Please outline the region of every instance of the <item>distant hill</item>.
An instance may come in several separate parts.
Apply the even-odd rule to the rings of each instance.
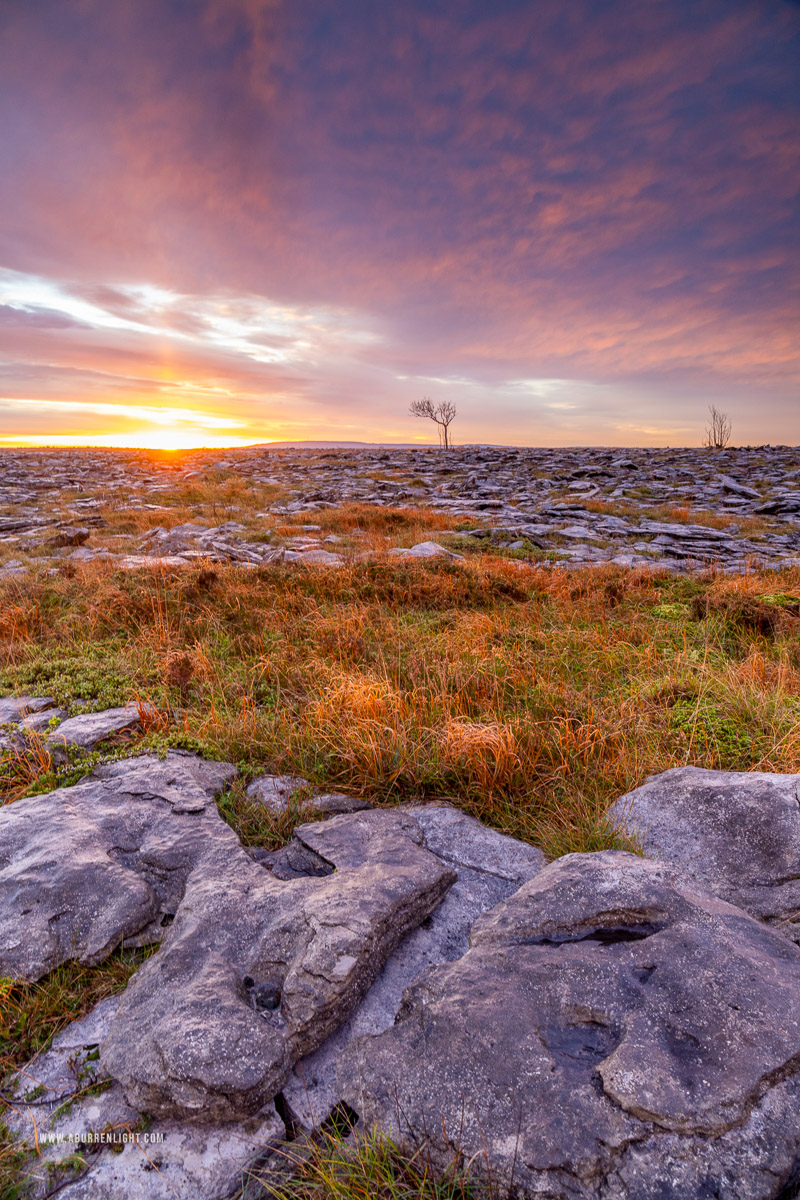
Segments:
[[[357,441],[298,440],[295,441],[279,441],[255,444],[246,448],[253,449],[310,448],[319,449],[350,449],[371,449],[426,448],[419,443],[394,443],[388,442],[372,443]]]
[[[243,448],[248,449],[271,449],[294,448],[325,449],[384,449],[388,450],[401,449],[441,449],[437,442],[423,443],[366,442],[350,441],[296,440],[298,441],[280,441],[254,444]],[[499,444],[481,444],[456,445],[452,449],[495,448],[500,449],[507,448]]]

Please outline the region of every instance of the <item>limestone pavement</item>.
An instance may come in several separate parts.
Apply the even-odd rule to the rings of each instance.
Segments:
[[[797,936],[800,777],[683,770],[665,772],[617,803],[612,817],[641,840],[650,858],[619,852],[571,854],[547,864],[539,849],[503,835],[447,805],[373,809],[357,798],[313,793],[301,778],[265,776],[250,784],[250,800],[300,816],[291,839],[281,850],[243,846],[217,810],[217,799],[237,774],[232,766],[175,750],[106,762],[73,786],[17,800],[0,809],[0,975],[33,982],[69,959],[95,965],[121,945],[159,944],[125,988],[68,1028],[6,1085],[6,1124],[28,1146],[31,1195],[45,1196],[60,1161],[59,1193],[69,1200],[219,1199],[257,1192],[257,1179],[275,1168],[287,1139],[316,1131],[343,1104],[363,1128],[374,1126],[443,1165],[459,1155],[502,1196],[580,1200],[786,1200],[797,1191],[800,1156],[800,951]],[[0,698],[0,713],[10,725],[49,710],[46,697]],[[77,1147],[86,1166],[70,1175],[66,1159]]]
[[[413,549],[415,557],[459,553],[458,541],[474,540],[565,565],[603,563],[682,570],[711,565],[730,571],[800,562],[800,448],[777,446],[707,449],[532,448],[467,446],[444,452],[433,448],[367,447],[360,449],[271,448],[267,446],[218,452],[197,451],[169,461],[134,451],[0,451],[0,574],[10,578],[31,569],[106,560],[125,570],[156,566],[175,569],[197,561],[229,562],[251,567],[278,562],[335,568],[354,553],[313,521],[315,512],[349,503],[427,507],[442,514],[442,527]],[[220,524],[194,520],[172,526],[164,494],[228,477],[274,489],[280,498],[257,514],[257,527],[243,521],[233,504]],[[151,526],[144,533],[104,538],[107,506],[147,516]],[[285,521],[309,516],[290,533],[279,532]]]

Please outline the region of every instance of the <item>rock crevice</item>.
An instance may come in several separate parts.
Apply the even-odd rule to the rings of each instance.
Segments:
[[[269,1155],[286,1133],[273,1101],[292,1130],[317,1130],[339,1104],[444,1166],[454,1152],[521,1197],[553,1196],[561,1200],[786,1200],[794,1193],[800,1150],[800,954],[788,906],[800,866],[797,777],[675,770],[650,781],[616,806],[661,861],[618,852],[568,855],[546,866],[541,852],[491,830],[447,805],[372,810],[344,797],[351,811],[301,825],[281,851],[245,849],[217,812],[213,797],[234,778],[233,767],[174,752],[107,764],[76,785],[0,809],[0,970],[14,978],[33,979],[68,958],[97,962],[117,944],[161,939],[160,949],[133,975],[125,992],[64,1032],[18,1079],[20,1098],[7,1117],[15,1133],[29,1132],[32,1111],[55,1131],[102,1126],[138,1128],[143,1113],[170,1141],[156,1157],[159,1184],[151,1191],[133,1153],[100,1152],[85,1177],[62,1189],[67,1200],[138,1199],[222,1200],[246,1164]],[[288,805],[296,780],[278,787],[271,776],[262,796]],[[81,1094],[81,1078],[103,1084],[102,1094]],[[46,1174],[36,1169],[38,1196],[46,1190]]]
[[[678,869],[608,852],[559,859],[475,924],[467,954],[455,963],[430,969],[409,992],[394,1028],[353,1044],[340,1060],[340,1086],[345,1099],[362,1115],[409,1143],[426,1131],[458,1127],[463,1154],[479,1159],[485,1146],[495,1179],[511,1179],[512,1166],[522,1195],[546,1191],[566,1169],[587,1184],[577,1195],[605,1197],[614,1174],[607,1149],[647,1145],[662,1132],[679,1136],[678,1156],[687,1171],[700,1146],[716,1145],[722,1172],[739,1130],[746,1142],[754,1110],[781,1080],[795,1079],[800,1048],[800,954],[786,938],[684,880]],[[602,943],[585,935],[592,912],[596,930],[630,929],[630,911],[646,915],[648,936]],[[798,1149],[795,1131],[774,1129],[771,1138],[784,1158]],[[462,1106],[466,1096],[481,1119]],[[792,1090],[792,1121],[799,1116]]]

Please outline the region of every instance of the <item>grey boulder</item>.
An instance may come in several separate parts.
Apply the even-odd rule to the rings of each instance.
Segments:
[[[293,797],[300,789],[309,787],[308,781],[300,777],[264,774],[255,778],[247,788],[247,796],[275,813],[283,813],[289,810]],[[324,793],[303,800],[299,807],[308,814],[317,813],[324,816],[337,815],[365,810],[371,807],[366,801],[338,793]]]
[[[61,526],[55,534],[50,540],[50,545],[57,548],[62,547],[69,547],[82,546],[91,537],[91,530],[85,527],[67,526]]]
[[[609,811],[614,825],[641,839],[644,852],[652,858],[680,865],[686,875],[712,892],[766,922],[780,925],[789,936],[800,939],[800,775],[721,772],[686,766],[664,772],[618,800]]]
[[[0,975],[32,982],[70,958],[91,966],[105,959],[124,939],[159,940],[162,920],[176,911],[188,874],[199,858],[223,846],[238,849],[238,838],[218,815],[213,797],[233,780],[236,770],[229,764],[205,761],[179,751],[170,751],[164,760],[146,755],[101,766],[78,785],[19,800],[0,809]]]
[[[539,849],[501,834],[452,807],[431,804],[407,809],[424,833],[426,847],[455,871],[457,879],[437,909],[397,947],[358,1008],[317,1050],[296,1064],[282,1094],[294,1121],[308,1131],[319,1128],[341,1099],[336,1080],[338,1059],[354,1038],[391,1028],[400,1009],[404,991],[432,964],[454,961],[468,950],[469,932],[478,917],[517,890],[525,882],[534,877],[545,865],[544,855]]]
[[[165,569],[183,568],[187,566],[187,559],[176,555],[153,556],[139,555],[121,555],[114,558],[114,566],[122,570],[140,570],[144,568],[167,570]]]
[[[295,561],[301,564],[309,564],[319,566],[341,567],[344,563],[344,559],[341,555],[319,548],[314,548],[301,552]]]
[[[676,868],[616,852],[560,858],[475,924],[468,953],[454,963],[431,968],[407,993],[395,1026],[377,1036],[357,1040],[339,1059],[339,1092],[357,1112],[411,1149],[427,1142],[435,1160],[446,1161],[456,1152],[502,1187],[553,1200],[654,1200],[716,1196],[723,1200],[766,1200],[786,1196],[800,1157],[800,951],[789,940],[685,879]]]
[[[54,746],[74,746],[90,750],[112,734],[140,728],[141,718],[138,704],[132,703],[122,707],[105,710],[100,712],[80,714],[62,721],[47,740]]]
[[[420,558],[426,558],[441,557],[452,560],[463,561],[463,556],[453,552],[433,541],[426,541],[417,544],[411,548],[392,548],[387,553],[393,556]]]
[[[37,697],[25,695],[16,697],[12,696],[0,698],[0,725],[14,725],[19,723],[30,714],[36,714],[54,708],[55,700],[50,697]]]
[[[65,715],[63,711],[54,707],[56,702],[50,697],[34,697],[25,695],[18,697],[0,697],[0,750],[5,750],[24,747],[26,740],[26,733],[37,732],[48,727],[49,722],[54,716],[60,718]],[[3,732],[2,726],[10,727],[7,732]]]
[[[55,707],[32,713],[22,718],[19,724],[20,729],[33,733],[40,734],[49,730],[53,721],[57,725],[67,717],[67,710]]]
[[[182,902],[158,952],[141,967],[128,986],[100,1053],[105,1070],[122,1084],[129,1104],[163,1119],[238,1120],[250,1117],[279,1092],[297,1059],[315,1049],[356,1007],[397,945],[435,909],[455,879],[455,873],[422,846],[423,835],[414,817],[395,811],[372,811],[300,826],[294,833],[309,871],[276,878],[237,845],[203,857],[188,878]]]
[[[246,793],[249,799],[256,801],[272,812],[283,812],[288,808],[292,797],[298,790],[308,787],[308,781],[301,777],[264,774],[257,777],[247,787]]]
[[[5,562],[0,568],[0,580],[19,577],[27,574],[29,569],[21,560],[13,559]]]
[[[16,1090],[3,1117],[7,1125],[22,1143],[38,1144],[39,1154],[32,1154],[25,1170],[27,1193],[34,1200],[53,1194],[54,1172],[63,1174],[58,1191],[67,1200],[216,1200],[236,1194],[254,1162],[261,1164],[286,1137],[284,1125],[271,1103],[247,1122],[197,1125],[171,1121],[147,1122],[126,1101],[120,1085],[107,1078],[98,1059],[98,1045],[107,1032],[120,1000],[114,996],[102,1001],[92,1012],[57,1035],[49,1049],[6,1084]],[[79,1168],[71,1183],[66,1159],[80,1149],[89,1169]]]

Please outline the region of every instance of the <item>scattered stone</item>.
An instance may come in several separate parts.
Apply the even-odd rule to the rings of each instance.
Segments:
[[[247,565],[257,565],[276,560],[279,556],[274,547],[262,542],[245,542],[239,535],[246,532],[246,527],[236,522],[227,522],[220,526],[210,527],[197,523],[187,523],[167,529],[161,526],[150,530],[143,540],[140,549],[145,550],[148,556],[158,558],[162,561],[177,559],[181,565],[200,559],[218,562],[231,562]]]
[[[544,448],[465,446],[444,454],[432,448],[315,449],[299,447],[232,449],[227,470],[254,485],[281,486],[287,499],[258,514],[262,529],[231,520],[214,527],[197,522],[149,530],[134,554],[83,545],[71,551],[70,563],[105,561],[121,569],[181,569],[202,561],[233,563],[249,568],[280,563],[339,567],[340,562],[326,558],[337,537],[301,519],[321,508],[345,504],[425,506],[441,513],[442,536],[459,524],[480,526],[478,530],[461,529],[455,536],[481,531],[499,548],[529,538],[517,551],[543,550],[566,565],[610,563],[686,571],[712,566],[731,572],[792,564],[800,554],[800,450],[796,447],[741,447],[711,452],[706,449],[634,449],[624,457],[607,448]],[[112,487],[134,508],[149,512],[170,511],[153,500],[170,487],[219,468],[213,450],[187,453],[169,467],[149,462],[134,452],[77,450],[0,450],[0,506],[13,506],[13,514],[0,517],[0,543],[40,557],[65,530],[94,530],[103,523],[96,510]],[[273,518],[299,518],[294,539],[270,533]],[[76,487],[103,492],[59,507],[59,491]],[[741,515],[764,517],[756,531],[743,537],[730,518]],[[16,557],[0,568],[0,578],[11,579],[28,571],[29,561]],[[690,519],[653,519],[671,506],[689,511]],[[626,504],[625,519],[612,510],[618,500]],[[718,515],[725,517],[726,528],[716,529]]]
[[[778,926],[791,938],[800,941],[800,776],[750,772],[737,774],[684,766],[658,775],[614,803],[609,813],[615,825],[641,840],[646,855],[680,866],[688,878],[759,919]]]
[[[0,725],[15,725],[19,723],[30,714],[37,714],[54,708],[56,701],[50,697],[36,697],[24,695],[17,697],[12,696],[0,698]]]
[[[22,719],[19,724],[20,729],[35,733],[41,733],[49,730],[53,724],[58,725],[68,716],[67,710],[57,707],[30,714]]]
[[[110,709],[94,713],[85,713],[62,721],[54,731],[48,740],[55,746],[76,746],[89,751],[112,734],[140,729],[141,725],[141,718],[139,706],[133,702],[123,707]]]
[[[388,551],[389,555],[406,557],[423,558],[443,557],[453,560],[463,561],[463,556],[459,555],[432,541],[417,543],[413,548],[393,548]]]
[[[322,549],[311,549],[301,552],[296,561],[305,564],[309,564],[317,566],[324,566],[339,567],[343,565],[344,561],[341,555],[326,551]]]
[[[39,698],[23,696],[18,698],[12,697],[0,698],[0,750],[21,749],[26,745],[27,733],[39,733],[48,728],[50,721],[65,716],[64,710],[52,707],[55,702],[50,698]]]
[[[63,547],[78,547],[83,546],[86,541],[88,541],[91,535],[91,529],[84,527],[76,527],[62,526],[51,540],[50,544],[56,548]]]
[[[800,951],[787,938],[687,881],[676,868],[617,852],[569,855],[553,863],[473,926],[469,951],[458,961],[429,969],[407,992],[393,1028],[353,1043],[339,1061],[340,1094],[358,1113],[412,1151],[427,1142],[435,1161],[447,1162],[454,1149],[498,1187],[514,1186],[520,1195],[630,1200],[713,1195],[761,1200],[789,1194],[800,1155]]]
[[[28,568],[21,560],[15,559],[10,559],[0,566],[0,579],[7,578],[13,578],[23,576],[28,573]]]
[[[254,779],[247,789],[247,796],[275,813],[282,813],[288,811],[293,796],[300,790],[309,787],[308,781],[299,777],[287,776],[278,776],[265,774]],[[303,812],[315,812],[325,816],[352,813],[368,809],[372,806],[362,799],[338,793],[327,793],[306,798],[302,802]]]
[[[288,807],[294,793],[309,786],[308,781],[300,777],[271,775],[265,774],[255,778],[246,789],[246,794],[249,799],[257,801],[269,810],[277,813],[284,812]]]
[[[171,556],[122,555],[114,558],[114,566],[121,570],[160,569],[165,570],[179,568],[185,568],[188,564],[188,560],[182,557]]]
[[[640,531],[650,534],[655,534],[672,539],[685,540],[692,542],[700,541],[705,543],[731,541],[732,535],[728,532],[707,526],[688,524],[670,523],[648,520],[642,520],[639,526]]]
[[[0,808],[0,975],[31,983],[70,958],[91,966],[104,960],[123,940],[136,937],[159,940],[163,921],[176,912],[187,877],[200,859],[225,847],[238,849],[238,838],[218,814],[212,798],[233,780],[236,770],[229,764],[205,761],[180,751],[170,751],[164,760],[148,755],[100,766],[80,784],[25,798]]]
[[[761,495],[757,489],[740,484],[729,476],[723,474],[718,477],[725,491],[749,499],[761,500]]]

